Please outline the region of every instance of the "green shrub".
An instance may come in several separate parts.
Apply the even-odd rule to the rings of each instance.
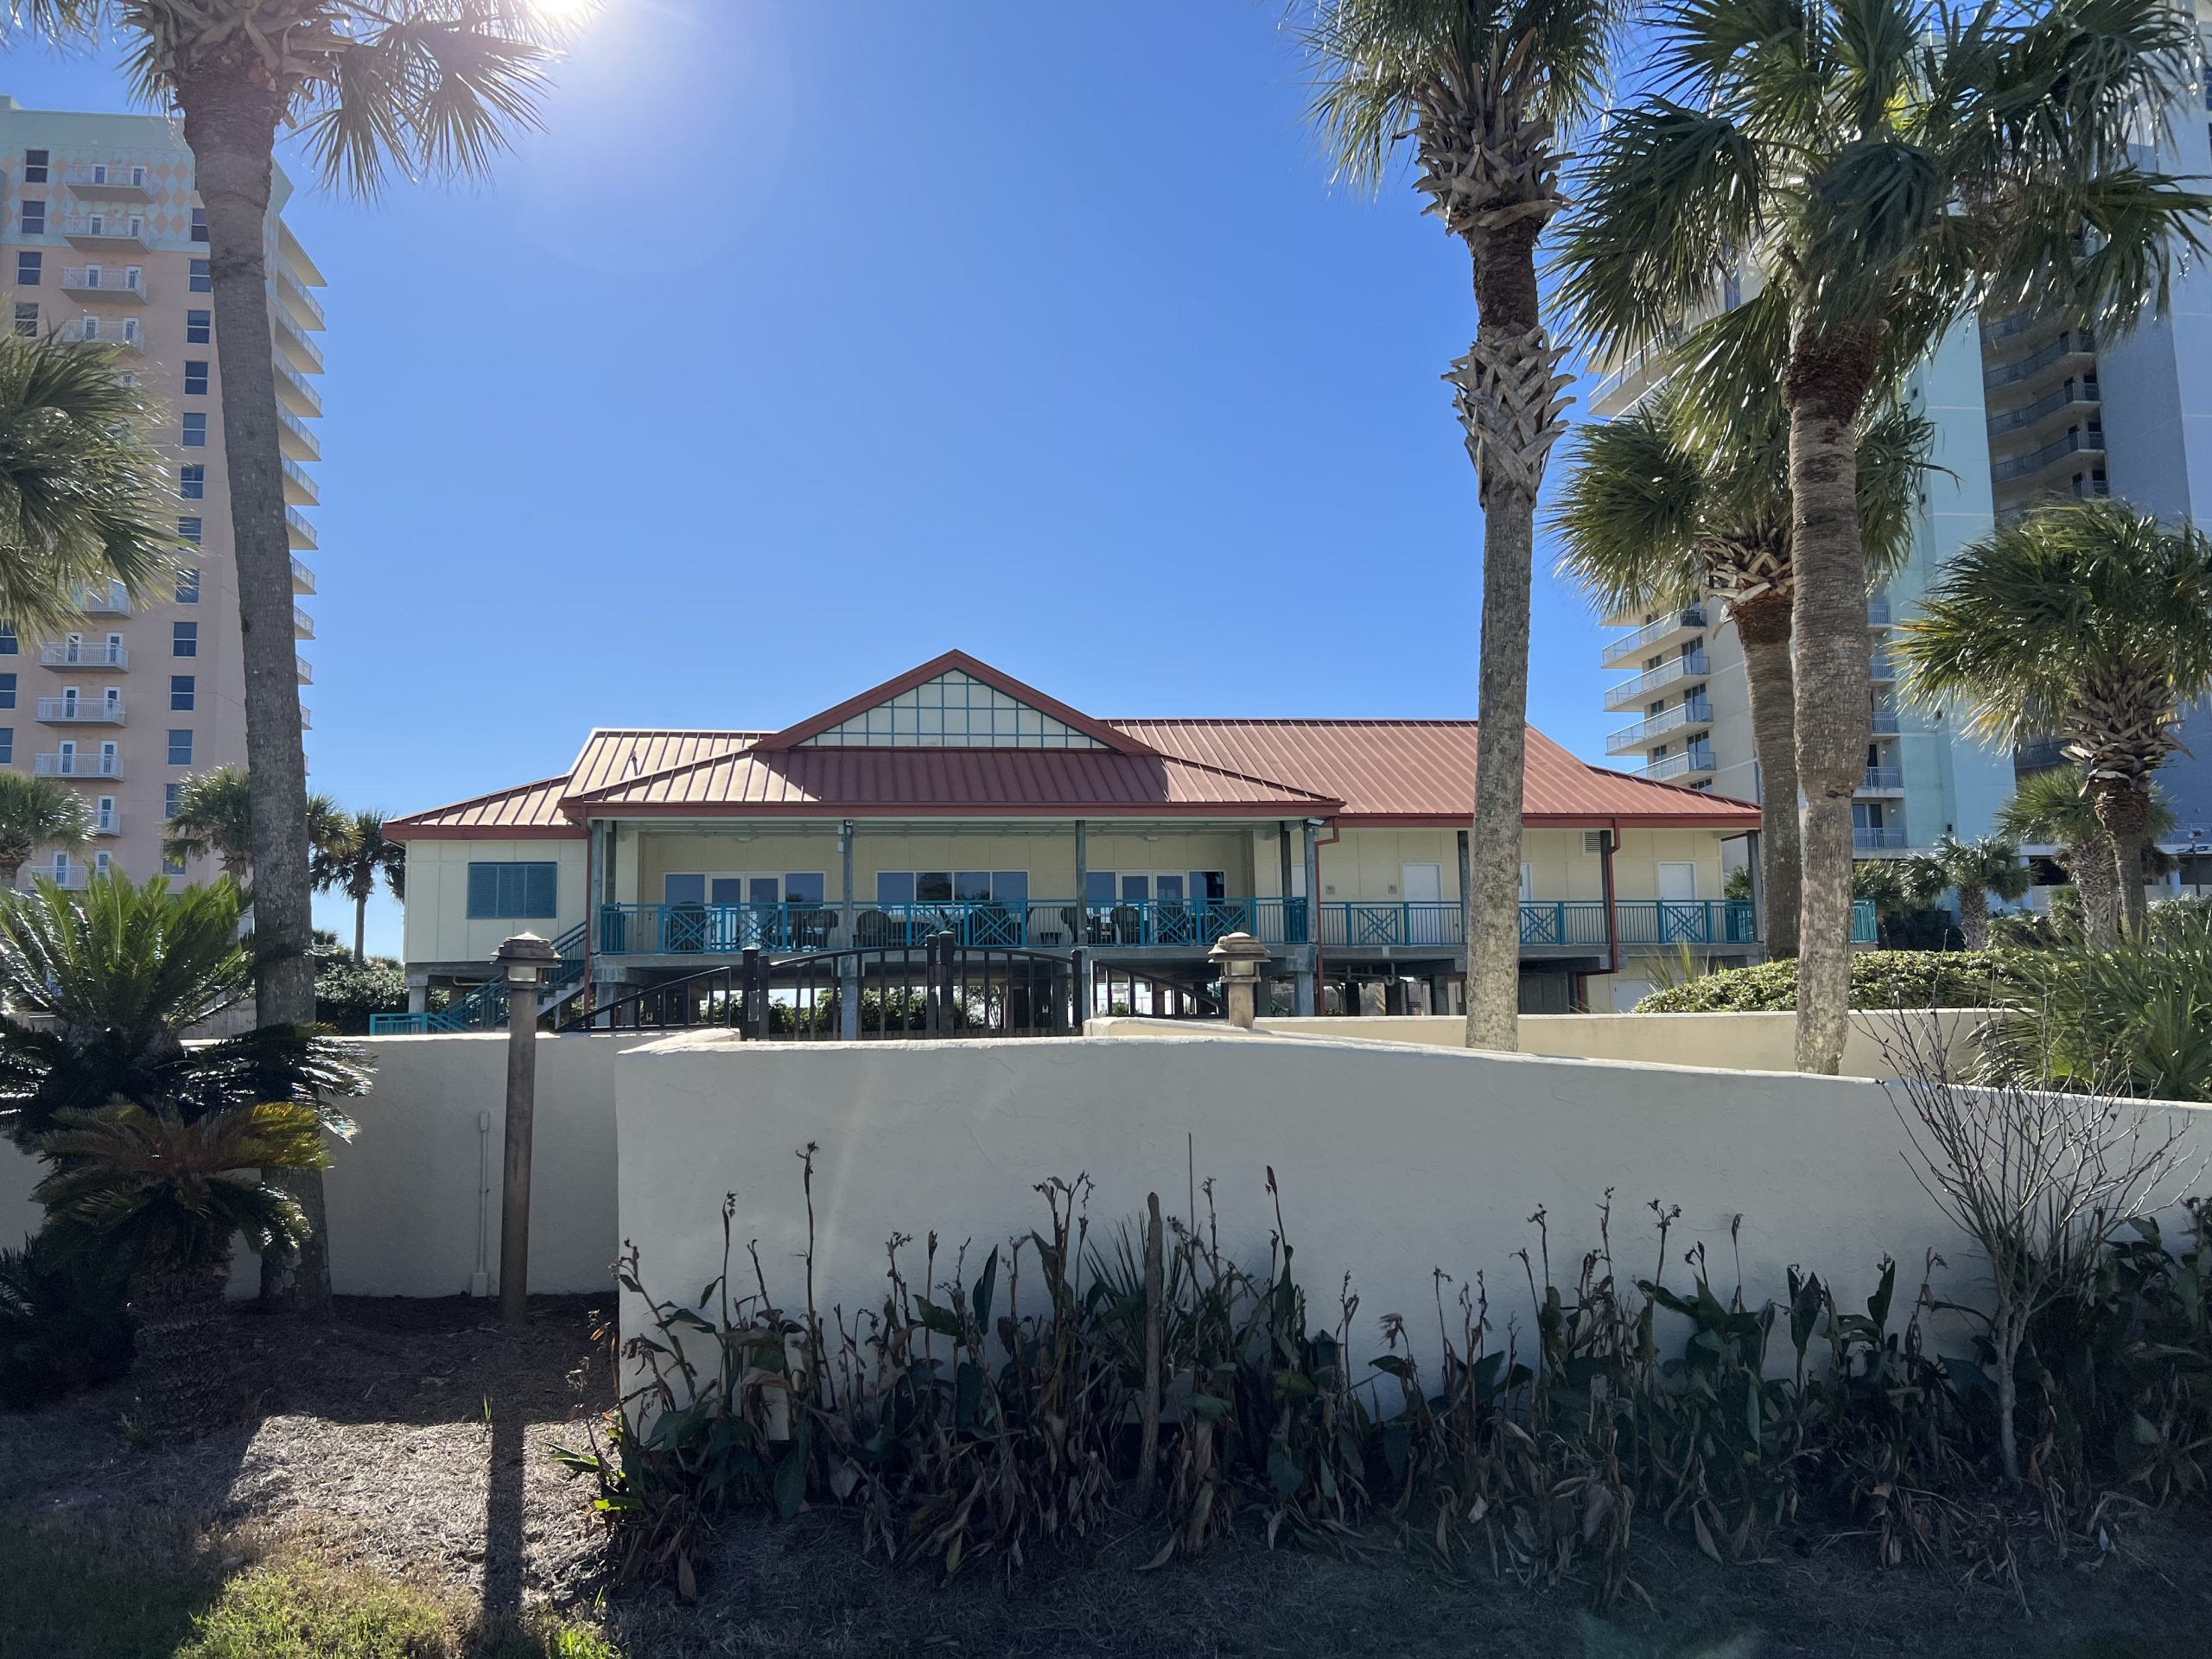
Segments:
[[[118,1377],[129,1365],[133,1349],[124,1274],[118,1264],[86,1250],[67,1248],[50,1231],[28,1240],[21,1249],[0,1250],[0,1407],[26,1409]]]
[[[1991,1067],[1999,1074],[2071,1090],[2128,1094],[2169,1100],[2212,1103],[2212,913],[2185,899],[2152,906],[2145,938],[2120,939],[2109,950],[2089,950],[2076,939],[2017,958],[2014,985],[2003,1005],[2013,1010],[1986,1039]]]
[[[404,971],[397,963],[378,957],[359,964],[348,956],[319,963],[315,983],[316,1021],[340,1034],[359,1035],[368,1033],[372,1014],[406,1013],[408,1006],[408,991]]]
[[[1853,957],[1851,1004],[1856,1009],[1998,1007],[2019,982],[2020,952],[1993,950],[1981,952],[1892,950],[1862,951]],[[1796,996],[1796,962],[1791,959],[1702,976],[1655,992],[1636,1005],[1638,1013],[1727,1012],[1783,1012],[1795,1010]]]

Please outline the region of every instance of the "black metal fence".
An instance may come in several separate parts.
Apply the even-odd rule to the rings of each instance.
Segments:
[[[961,944],[951,933],[940,933],[913,944],[778,956],[747,949],[739,963],[648,986],[574,1015],[556,1027],[563,1032],[663,1030],[717,1027],[738,1030],[747,1040],[777,1041],[1071,1035],[1081,1032],[1077,965],[1065,954]]]

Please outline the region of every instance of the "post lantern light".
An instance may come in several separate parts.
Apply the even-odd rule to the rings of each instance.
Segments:
[[[1218,967],[1227,995],[1229,1020],[1233,1026],[1248,1030],[1253,1027],[1255,1016],[1255,996],[1262,968],[1269,957],[1267,947],[1249,933],[1238,931],[1223,935],[1209,951],[1209,961]]]
[[[509,1001],[509,1039],[503,1170],[500,1272],[500,1302],[503,1320],[512,1324],[521,1320],[525,1306],[534,1102],[536,1031],[541,992],[560,957],[550,941],[526,931],[503,941],[493,959],[504,974]]]

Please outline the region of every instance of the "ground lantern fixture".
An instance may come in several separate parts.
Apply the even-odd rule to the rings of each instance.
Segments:
[[[533,932],[525,932],[503,940],[493,960],[504,975],[509,1003],[509,1044],[505,1103],[499,1292],[502,1319],[510,1325],[521,1321],[526,1300],[534,1100],[536,1029],[541,996],[560,957],[550,942]]]
[[[1248,1031],[1253,1027],[1255,1017],[1255,997],[1261,970],[1269,954],[1266,946],[1249,933],[1238,931],[1223,935],[1209,951],[1209,960],[1219,968],[1226,994],[1230,1023]]]

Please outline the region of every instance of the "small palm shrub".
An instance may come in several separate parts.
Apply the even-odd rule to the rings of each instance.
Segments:
[[[2072,1089],[2190,1102],[2212,1102],[2212,918],[2198,905],[2178,901],[2152,906],[2145,934],[2122,934],[2108,950],[2091,950],[2072,937],[2047,950],[2023,953],[2014,959],[2013,982],[2003,1005],[2012,1010],[1983,1039],[1992,1073]]]
[[[1857,953],[1851,963],[1851,1006],[1857,1010],[1883,1010],[2000,1007],[2018,982],[2021,953],[2005,949],[1984,951],[1872,950]],[[1658,989],[1636,1005],[1637,1013],[1789,1012],[1796,1008],[1797,963],[1792,959],[1705,975]]]
[[[79,1389],[105,1383],[122,1375],[132,1357],[132,1332],[126,1302],[125,1275],[118,1264],[93,1252],[74,1248],[59,1234],[49,1232],[28,1239],[21,1249],[0,1250],[0,1407],[16,1410],[40,1405]]]

